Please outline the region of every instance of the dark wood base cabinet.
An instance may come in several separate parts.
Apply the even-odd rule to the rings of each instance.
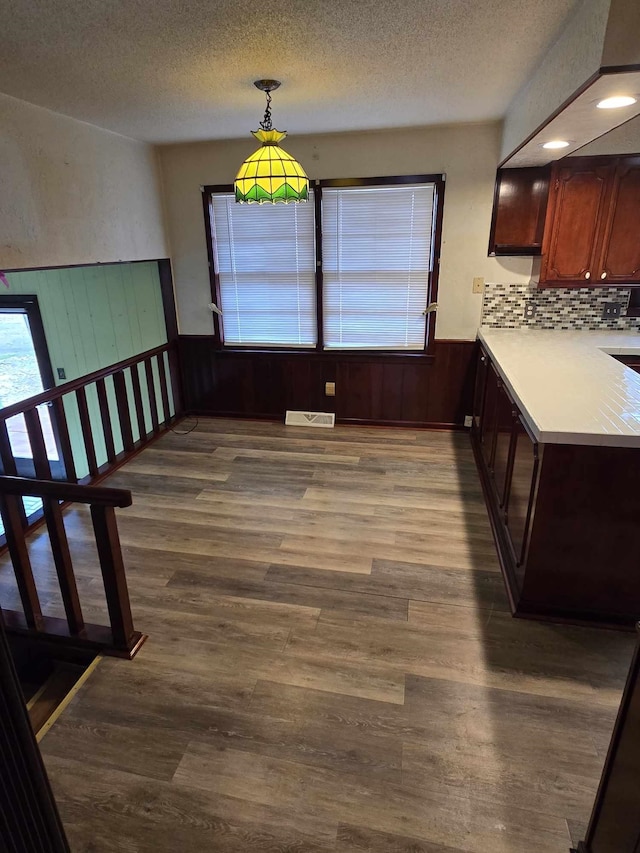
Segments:
[[[568,621],[631,629],[640,618],[640,449],[562,444],[539,444],[534,438],[485,351],[481,348],[475,395],[472,441],[513,615],[556,621]]]

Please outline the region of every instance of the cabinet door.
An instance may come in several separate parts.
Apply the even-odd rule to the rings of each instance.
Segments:
[[[640,282],[640,157],[631,157],[622,159],[615,173],[607,219],[604,225],[602,247],[598,275],[601,283],[619,283]]]
[[[487,373],[486,390],[480,432],[480,447],[486,465],[491,472],[493,465],[497,420],[497,408],[499,392],[499,379],[493,365],[489,363]]]
[[[521,587],[524,573],[524,566],[539,463],[539,448],[537,443],[529,433],[521,417],[516,420],[513,436],[513,458],[509,497],[509,508],[507,520],[507,529],[516,565],[516,576]]]
[[[488,369],[489,363],[489,357],[484,349],[480,347],[477,366],[474,392],[472,429],[478,435],[480,435],[484,411]]]
[[[550,198],[552,209],[544,239],[540,284],[559,283],[586,286],[599,282],[599,233],[607,208],[614,165],[585,165],[571,165],[557,168],[553,174]]]
[[[506,169],[497,171],[492,222],[489,245],[489,255],[540,255],[541,251],[548,197],[550,173],[549,166]]]
[[[508,484],[511,460],[510,456],[514,423],[517,412],[515,406],[501,380],[499,380],[496,408],[493,468],[493,479],[499,506],[506,512],[506,506],[508,498]]]

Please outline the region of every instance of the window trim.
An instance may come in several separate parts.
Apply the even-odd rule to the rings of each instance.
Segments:
[[[227,185],[206,185],[201,188],[203,206],[210,285],[212,302],[220,307],[221,302],[221,293],[219,276],[215,269],[214,250],[215,236],[212,224],[212,203],[211,196],[216,193],[233,193],[233,184]],[[222,319],[219,315],[212,311],[212,318],[215,342],[216,348],[222,349],[224,345],[224,331]]]
[[[215,349],[236,352],[270,353],[281,352],[290,354],[311,353],[340,358],[374,357],[379,358],[432,358],[435,351],[435,337],[436,311],[429,312],[425,326],[425,346],[421,351],[354,349],[342,350],[336,349],[324,350],[322,239],[322,187],[339,188],[373,186],[386,186],[421,183],[432,183],[435,188],[435,214],[433,218],[431,271],[428,288],[428,304],[437,302],[438,292],[444,201],[446,177],[443,173],[430,174],[314,180],[316,263],[316,306],[317,340],[315,348],[296,348],[284,346],[254,347],[224,346],[224,319],[212,311]],[[201,187],[212,302],[220,307],[221,297],[219,276],[215,268],[214,252],[215,236],[212,224],[211,195],[218,193],[233,193],[233,184],[207,185]]]
[[[44,391],[56,388],[53,369],[37,294],[0,294],[0,313],[19,313],[27,317],[32,339],[35,356]],[[50,409],[50,416],[51,426],[54,439],[59,456],[59,461],[63,472],[64,467],[57,413],[54,409]],[[39,508],[29,515],[29,519],[33,521],[43,516],[43,509]],[[0,537],[0,547],[6,544],[6,537],[3,533]],[[22,472],[26,476],[31,476]]]
[[[35,355],[43,385],[43,389],[47,390],[55,387],[55,383],[53,370],[37,295],[33,294],[0,294],[0,311],[22,313],[27,316],[33,342]]]

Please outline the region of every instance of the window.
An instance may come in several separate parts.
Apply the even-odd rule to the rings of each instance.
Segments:
[[[251,205],[237,204],[232,193],[211,195],[211,219],[215,242],[214,263],[218,278],[226,344],[240,346],[287,346],[316,347],[316,315],[314,209],[313,201],[302,204]]]
[[[216,330],[225,346],[283,347],[314,348],[320,350],[424,352],[433,338],[435,316],[427,311],[436,296],[444,179],[439,176],[328,181],[319,181],[309,203],[286,205],[237,205],[230,187],[204,187],[205,214],[214,301],[222,309],[222,318],[215,318]]]
[[[322,202],[323,311],[325,348],[349,348],[422,350],[425,346],[426,308],[428,304],[435,187],[432,183],[410,185],[323,189]]]
[[[37,295],[0,295],[0,409],[34,396],[54,386],[54,381]],[[33,452],[23,415],[18,415],[5,420],[9,443],[15,462],[17,475],[25,477],[35,477]],[[61,460],[55,411],[44,405],[38,407],[47,457],[54,477],[67,478]],[[22,501],[27,519],[31,522],[42,515],[42,502],[39,498],[23,497]],[[2,520],[0,517],[0,546],[7,544]],[[0,475],[5,473],[4,465],[0,458]]]

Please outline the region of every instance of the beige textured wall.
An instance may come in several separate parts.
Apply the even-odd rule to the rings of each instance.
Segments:
[[[128,261],[166,257],[169,253],[165,236],[157,154],[151,146],[114,134],[4,95],[0,96],[0,269],[66,265],[123,260]]]
[[[602,67],[640,64],[640,0],[579,0],[555,43],[551,46],[531,78],[513,100],[506,114],[501,149],[501,160],[510,154],[583,84]],[[601,145],[593,149],[600,151]]]
[[[556,41],[551,47],[530,79],[513,100],[505,117],[500,160],[510,154],[594,73],[599,69],[611,0],[580,0]],[[635,3],[639,0],[628,0]]]
[[[598,138],[575,152],[575,156],[607,155],[620,154],[633,154],[640,153],[640,115]]]
[[[636,0],[611,0],[610,10],[602,56],[602,66],[610,66],[631,65],[640,63],[640,2]]]
[[[285,142],[285,148],[298,158],[312,178],[359,177],[427,173],[446,173],[443,236],[436,336],[441,339],[474,339],[480,319],[481,296],[472,293],[472,278],[477,275],[498,283],[530,280],[531,259],[495,259],[487,257],[487,251],[496,165],[498,161],[500,127],[497,123],[416,129],[293,137]],[[207,306],[211,302],[200,187],[206,184],[230,184],[243,159],[255,148],[255,141],[248,139],[168,146],[160,148],[168,223],[181,334],[210,334],[212,330],[211,314]]]

